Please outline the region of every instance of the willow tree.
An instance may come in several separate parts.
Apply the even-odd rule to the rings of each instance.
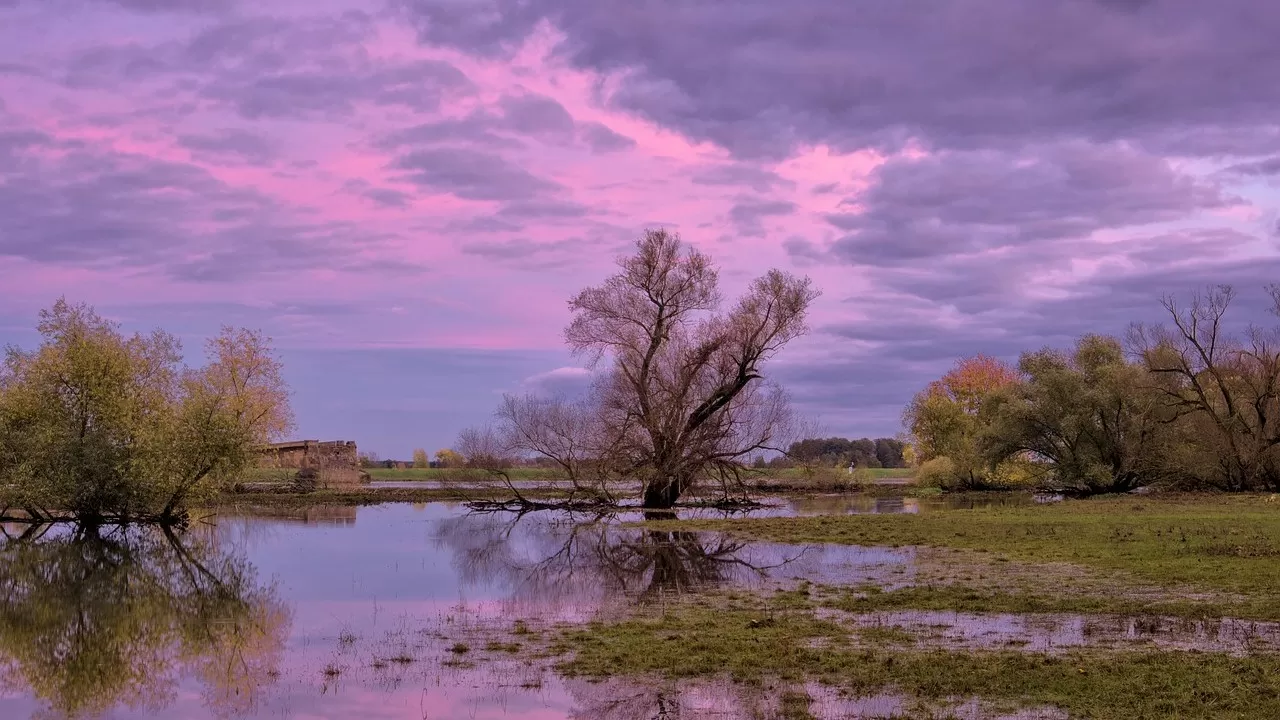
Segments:
[[[1129,334],[1131,348],[1140,358],[1179,438],[1173,459],[1191,480],[1214,485],[1225,490],[1280,490],[1280,327],[1247,326],[1242,337],[1228,333],[1226,315],[1236,293],[1230,285],[1221,285],[1193,295],[1185,306],[1170,295],[1161,301],[1173,325],[1133,326]],[[1280,286],[1269,286],[1273,314],[1280,315]]]
[[[1163,478],[1161,459],[1168,454],[1167,429],[1157,395],[1144,384],[1145,368],[1127,361],[1120,341],[1108,336],[1088,335],[1079,338],[1073,351],[1046,349],[1021,355],[1018,367],[1024,379],[995,394],[990,401],[989,426],[981,439],[984,450],[993,464],[1027,454],[1053,475],[1054,484],[1081,493],[1125,492]]]
[[[0,517],[41,521],[68,519],[87,522],[183,519],[190,504],[235,478],[251,460],[253,446],[281,437],[292,425],[287,389],[268,342],[260,333],[226,328],[207,344],[208,363],[200,367],[183,366],[179,341],[163,331],[127,336],[88,307],[60,301],[41,313],[38,329],[44,340],[35,350],[8,349],[0,370]]]
[[[568,303],[574,317],[566,332],[567,344],[593,368],[605,367],[589,405],[598,416],[589,425],[601,451],[595,459],[641,482],[645,508],[670,508],[698,480],[736,474],[754,452],[781,444],[793,418],[788,401],[779,387],[765,382],[764,365],[788,343],[807,332],[806,313],[818,294],[809,281],[775,269],[755,280],[732,308],[724,311],[717,270],[708,256],[683,244],[678,235],[649,230],[637,243],[635,254],[619,259],[619,272],[600,285],[583,290]]]

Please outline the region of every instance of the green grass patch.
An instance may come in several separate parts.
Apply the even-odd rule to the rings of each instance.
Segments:
[[[836,590],[821,603],[825,606],[852,613],[900,610],[944,611],[1017,614],[1038,613],[1132,615],[1156,615],[1187,618],[1254,617],[1266,614],[1267,607],[1258,608],[1248,600],[1236,603],[1171,599],[1150,600],[1117,594],[1071,594],[1053,595],[1031,592],[1010,592],[959,584],[904,587],[886,592],[879,587],[845,588]]]
[[[916,515],[857,515],[705,521],[667,521],[646,527],[719,530],[753,538],[786,543],[830,543],[875,546],[938,546],[990,553],[992,559],[1045,563],[1067,563],[1108,571],[1121,571],[1139,580],[1163,586],[1180,586],[1249,595],[1255,612],[1270,618],[1280,618],[1280,564],[1271,552],[1280,542],[1280,505],[1260,496],[1195,495],[1157,498],[1113,497],[1028,506],[993,507],[963,510],[934,510]]]
[[[1077,717],[1125,720],[1152,718],[1241,718],[1280,717],[1280,655],[1236,656],[1212,653],[1132,651],[1118,652],[1082,651],[1051,655],[1002,650],[978,652],[922,651],[902,647],[905,633],[892,628],[856,630],[861,639],[895,647],[868,647],[849,642],[849,630],[835,622],[817,618],[793,597],[787,611],[759,603],[680,603],[657,615],[564,630],[552,651],[562,657],[557,669],[568,675],[596,678],[618,675],[656,675],[674,679],[728,674],[737,682],[760,683],[773,678],[795,683],[811,678],[858,695],[892,693],[944,705],[947,698],[977,697],[989,702],[1028,707],[1055,706]]]

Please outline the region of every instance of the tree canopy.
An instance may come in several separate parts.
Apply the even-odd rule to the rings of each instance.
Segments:
[[[564,467],[590,462],[594,478],[625,477],[641,481],[644,507],[670,508],[696,481],[708,479],[731,483],[752,453],[766,448],[779,449],[789,443],[794,418],[784,391],[765,380],[764,365],[790,342],[807,332],[806,313],[818,294],[809,280],[774,269],[753,281],[740,299],[725,311],[716,268],[709,257],[664,230],[652,230],[637,241],[635,253],[618,260],[619,271],[599,285],[582,290],[568,302],[574,318],[564,334],[570,348],[600,372],[586,400],[507,399],[499,418],[499,434],[513,451],[552,457]]]
[[[251,330],[227,328],[206,344],[207,364],[198,368],[183,365],[179,340],[164,331],[126,336],[86,305],[73,305],[62,299],[40,314],[41,345],[31,351],[8,347],[0,372],[0,517],[19,509],[30,520],[69,519],[87,521],[180,520],[191,503],[235,479],[252,458],[253,446],[280,438],[294,423],[280,366],[264,336]]]
[[[1162,301],[1170,322],[1166,325],[1132,325],[1125,342],[1109,336],[1084,335],[1071,351],[1048,349],[1023,353],[1016,369],[991,358],[970,358],[917,394],[903,415],[922,481],[950,486],[981,487],[1013,483],[1033,483],[1082,493],[1121,492],[1152,484],[1237,491],[1280,490],[1280,327],[1247,326],[1242,333],[1229,332],[1227,315],[1236,293],[1230,286],[1217,286],[1192,295],[1186,303],[1169,296]],[[1280,287],[1270,286],[1271,312],[1280,315]]]

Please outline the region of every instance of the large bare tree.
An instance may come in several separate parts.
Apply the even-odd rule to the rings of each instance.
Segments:
[[[1130,333],[1131,349],[1143,359],[1168,412],[1167,421],[1181,428],[1185,445],[1194,450],[1185,470],[1226,490],[1280,489],[1280,329],[1249,326],[1242,339],[1227,332],[1224,319],[1236,292],[1225,284],[1194,295],[1185,306],[1168,296],[1163,301],[1173,326],[1134,326]],[[1280,287],[1272,286],[1273,313],[1280,314]]]
[[[724,313],[716,268],[705,254],[683,244],[677,235],[659,230],[645,232],[632,255],[619,260],[620,271],[598,286],[585,289],[568,303],[575,317],[565,332],[568,345],[594,368],[603,370],[587,401],[574,409],[586,414],[575,424],[560,409],[522,414],[527,419],[554,419],[554,426],[512,422],[522,413],[508,401],[506,424],[525,439],[527,448],[555,457],[547,448],[591,458],[597,467],[640,482],[645,508],[669,508],[699,479],[735,477],[752,452],[781,446],[794,417],[782,389],[765,382],[762,365],[792,340],[806,333],[806,312],[818,293],[808,280],[774,269],[757,279],[733,307]]]

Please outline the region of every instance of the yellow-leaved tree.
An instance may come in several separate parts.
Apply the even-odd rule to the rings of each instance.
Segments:
[[[187,508],[235,479],[252,460],[253,446],[278,439],[292,428],[293,420],[281,366],[262,333],[226,328],[207,344],[208,363],[200,367],[184,367],[178,339],[162,331],[124,336],[115,324],[99,316],[90,306],[59,301],[40,314],[41,344],[35,350],[8,349],[0,373],[0,516],[21,509],[21,518],[40,521],[68,519],[84,522],[177,521],[185,517]]]

